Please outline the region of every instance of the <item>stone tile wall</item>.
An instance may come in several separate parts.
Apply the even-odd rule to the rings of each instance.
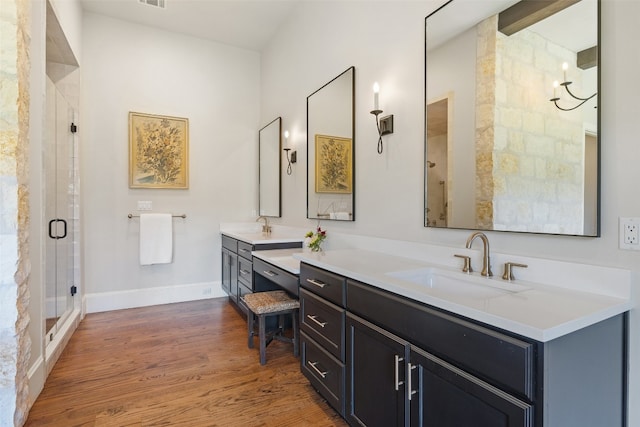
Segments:
[[[489,229],[571,234],[582,234],[584,223],[583,191],[584,171],[584,121],[581,111],[566,112],[556,109],[549,100],[553,96],[552,81],[562,79],[562,62],[576,63],[575,53],[552,43],[527,28],[509,37],[497,32],[497,16],[478,24],[478,54],[477,107],[476,126],[477,146],[478,194],[476,213],[478,225]],[[574,70],[568,79],[573,81],[572,87],[580,88],[581,84],[580,72]]]
[[[29,302],[28,283],[30,267],[28,259],[28,231],[29,221],[27,175],[27,164],[29,100],[29,2],[25,0],[1,0],[0,5],[0,85],[0,217],[0,425],[24,425],[29,406],[27,369],[30,349],[30,343],[27,331],[29,320],[27,308]]]

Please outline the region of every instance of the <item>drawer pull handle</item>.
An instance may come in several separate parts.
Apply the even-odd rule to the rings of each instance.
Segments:
[[[263,271],[263,273],[270,277],[274,277],[278,275],[278,274],[270,270],[266,271],[267,270]]]
[[[312,362],[308,361],[307,364],[318,374],[324,379],[326,376],[328,372],[326,371],[323,372],[319,370],[316,366],[318,362]]]
[[[240,272],[243,276],[244,275],[250,274],[250,271],[242,269],[241,268]]]
[[[398,355],[394,355],[395,361],[395,390],[399,392],[399,387],[404,383],[403,381],[399,381],[399,362],[403,361],[405,359]]]
[[[317,316],[315,315],[307,315],[307,317],[321,327],[324,328],[327,323],[328,322],[321,322],[317,320]]]
[[[417,393],[417,390],[412,390],[412,384],[411,386],[412,378],[412,370],[416,369],[418,367],[415,365],[410,364],[412,363],[408,363],[408,368],[407,389],[407,397],[410,402],[412,400],[412,396]]]
[[[323,288],[327,285],[323,282],[319,281],[315,279],[306,279],[306,281],[312,284],[321,288]]]
[[[240,252],[246,253],[250,252],[250,250],[244,249],[239,249]]]

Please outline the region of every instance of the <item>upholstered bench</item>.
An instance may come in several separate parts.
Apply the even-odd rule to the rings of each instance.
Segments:
[[[266,346],[274,339],[293,343],[294,351],[294,355],[298,356],[299,351],[298,314],[300,304],[298,300],[292,298],[284,291],[270,291],[247,294],[241,297],[248,309],[248,348],[254,348],[253,336],[256,335],[255,328],[255,318],[257,315],[258,321],[258,331],[260,354],[260,365],[266,364]],[[291,314],[293,334],[292,338],[287,337],[283,334],[284,330],[284,316]],[[266,330],[266,317],[271,316],[278,316],[278,326],[276,330],[268,332]]]

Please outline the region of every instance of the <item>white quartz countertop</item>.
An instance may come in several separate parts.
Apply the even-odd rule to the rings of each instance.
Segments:
[[[453,272],[460,271],[450,267],[430,264],[422,261],[359,249],[321,251],[316,253],[298,250],[290,255],[296,259],[315,266],[411,299],[433,306],[542,342],[547,342],[627,311],[633,306],[630,298],[622,298],[548,285],[517,280],[510,282],[502,280],[500,276],[489,278],[480,277],[479,273],[471,273],[472,281],[486,280],[488,284],[508,288],[511,284],[514,288],[525,289],[512,293],[491,294],[485,297],[469,296],[462,293],[447,293],[388,274],[432,267]],[[459,272],[462,277],[468,276]]]
[[[259,229],[221,229],[221,234],[253,245],[258,244],[275,244],[279,243],[304,242],[304,234],[298,230],[274,226],[271,234],[262,233]]]
[[[257,251],[252,252],[253,256],[295,275],[299,275],[300,271],[300,260],[292,256],[295,254],[299,254],[303,252],[303,248],[295,248],[291,249],[281,249]]]

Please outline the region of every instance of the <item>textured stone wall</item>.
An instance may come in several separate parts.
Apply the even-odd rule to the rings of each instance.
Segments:
[[[29,212],[27,178],[28,174],[27,166],[29,99],[29,2],[25,0],[1,0],[0,5],[0,108],[0,321],[0,426],[24,425],[29,406],[27,369],[30,350],[30,343],[27,329],[29,318],[27,309],[29,300],[28,285],[30,267],[28,259],[28,234]]]
[[[493,165],[495,109],[496,99],[496,38],[497,16],[493,16],[477,25],[477,34],[476,93],[476,210],[476,228],[485,229],[493,229],[493,219],[494,211],[493,207],[494,191]]]
[[[562,62],[576,63],[575,53],[554,44],[528,29],[507,37],[497,31],[497,20],[494,16],[478,26],[478,55],[477,64],[480,71],[477,83],[477,168],[480,175],[476,214],[479,225],[490,229],[571,234],[582,234],[584,218],[583,194],[584,172],[584,120],[581,110],[568,112],[557,110],[549,100],[553,96],[552,84],[553,80],[562,80]],[[581,75],[574,68],[568,79],[573,81],[572,88],[581,87]]]

